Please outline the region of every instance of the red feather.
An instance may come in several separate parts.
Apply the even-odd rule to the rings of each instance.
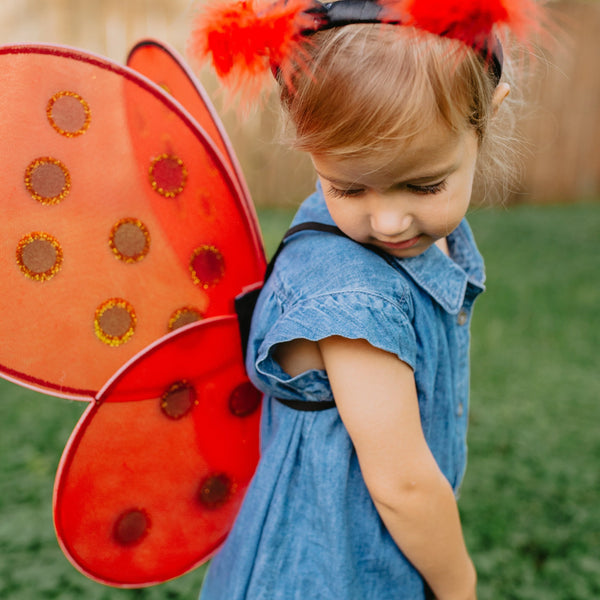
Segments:
[[[292,85],[294,69],[310,69],[303,46],[309,39],[305,32],[318,30],[319,20],[306,11],[320,4],[315,0],[277,0],[273,5],[267,0],[239,0],[233,3],[217,4],[207,7],[198,19],[192,37],[191,53],[202,59],[210,58],[218,75],[234,92],[243,88],[246,100],[252,100],[266,80],[261,76],[267,74],[275,64],[279,68],[288,85]],[[378,4],[384,8],[380,16],[382,21],[400,23],[439,35],[457,39],[472,47],[480,49],[488,46],[491,35],[499,33],[501,29],[508,29],[522,40],[541,27],[541,9],[535,0],[378,0]]]
[[[198,19],[192,37],[191,52],[201,58],[210,58],[219,77],[225,82],[236,87],[245,86],[258,76],[268,73],[273,65],[280,65],[289,61],[300,60],[302,53],[302,31],[315,27],[315,19],[304,11],[315,5],[313,0],[291,0],[265,6],[260,6],[251,0],[242,0],[235,3],[217,4],[207,7]]]
[[[436,34],[457,39],[470,46],[478,48],[484,46],[495,28],[507,27],[519,37],[525,37],[534,29],[539,21],[540,8],[534,0],[394,0],[389,2],[383,1],[390,19],[394,16],[405,24]]]

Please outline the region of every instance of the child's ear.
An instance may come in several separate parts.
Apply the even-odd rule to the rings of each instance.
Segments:
[[[498,85],[495,90],[493,95],[492,102],[492,112],[493,116],[495,116],[506,97],[510,94],[510,84],[503,82]]]

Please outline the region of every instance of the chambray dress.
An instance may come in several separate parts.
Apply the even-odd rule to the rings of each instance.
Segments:
[[[364,483],[353,445],[336,408],[315,412],[294,410],[277,400],[330,401],[333,397],[325,371],[310,371],[291,379],[273,359],[273,348],[280,343],[298,338],[317,340],[333,335],[365,339],[372,345],[397,355],[414,369],[423,429],[427,442],[440,467],[456,492],[465,470],[469,375],[469,325],[473,300],[483,289],[483,263],[465,220],[448,238],[451,259],[434,246],[419,256],[405,259],[382,256],[348,239],[328,233],[305,231],[290,237],[259,297],[250,332],[247,367],[251,379],[265,394],[261,427],[261,459],[230,536],[209,567],[200,600],[417,600],[425,597],[423,580],[395,544],[378,515]],[[293,224],[311,221],[333,224],[319,188],[301,207]],[[363,399],[368,411],[369,398]]]

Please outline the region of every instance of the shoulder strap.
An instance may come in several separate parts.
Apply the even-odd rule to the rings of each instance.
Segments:
[[[273,256],[269,262],[266,269],[262,285],[241,294],[235,298],[235,309],[238,319],[243,354],[245,362],[247,351],[247,347],[252,316],[261,290],[264,285],[269,278],[273,270],[276,260],[283,249],[286,241],[293,235],[299,232],[308,230],[324,232],[330,233],[344,237],[347,237],[338,227],[318,222],[305,222],[290,228],[285,234]]]
[[[277,258],[282,250],[287,240],[293,235],[299,232],[309,230],[330,233],[343,237],[348,237],[336,226],[322,223],[309,221],[311,222],[305,222],[290,228],[285,234],[272,258],[271,259],[266,269],[263,285],[264,285],[270,276]]]

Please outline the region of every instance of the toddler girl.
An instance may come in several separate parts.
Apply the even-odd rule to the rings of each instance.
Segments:
[[[280,87],[280,99],[294,132],[294,146],[310,154],[318,177],[317,190],[302,205],[262,291],[254,313],[247,355],[247,369],[254,384],[265,393],[261,433],[261,460],[231,534],[208,569],[201,600],[354,600],[417,600],[430,595],[441,600],[476,599],[476,573],[464,541],[455,498],[465,470],[469,385],[469,327],[474,300],[484,289],[484,268],[465,217],[482,147],[491,147],[488,127],[510,90],[502,78],[502,49],[489,24],[450,23],[440,32],[419,25],[417,11],[407,18],[383,16],[390,5],[355,0],[298,11],[300,51],[291,62],[288,47],[268,55]]]

